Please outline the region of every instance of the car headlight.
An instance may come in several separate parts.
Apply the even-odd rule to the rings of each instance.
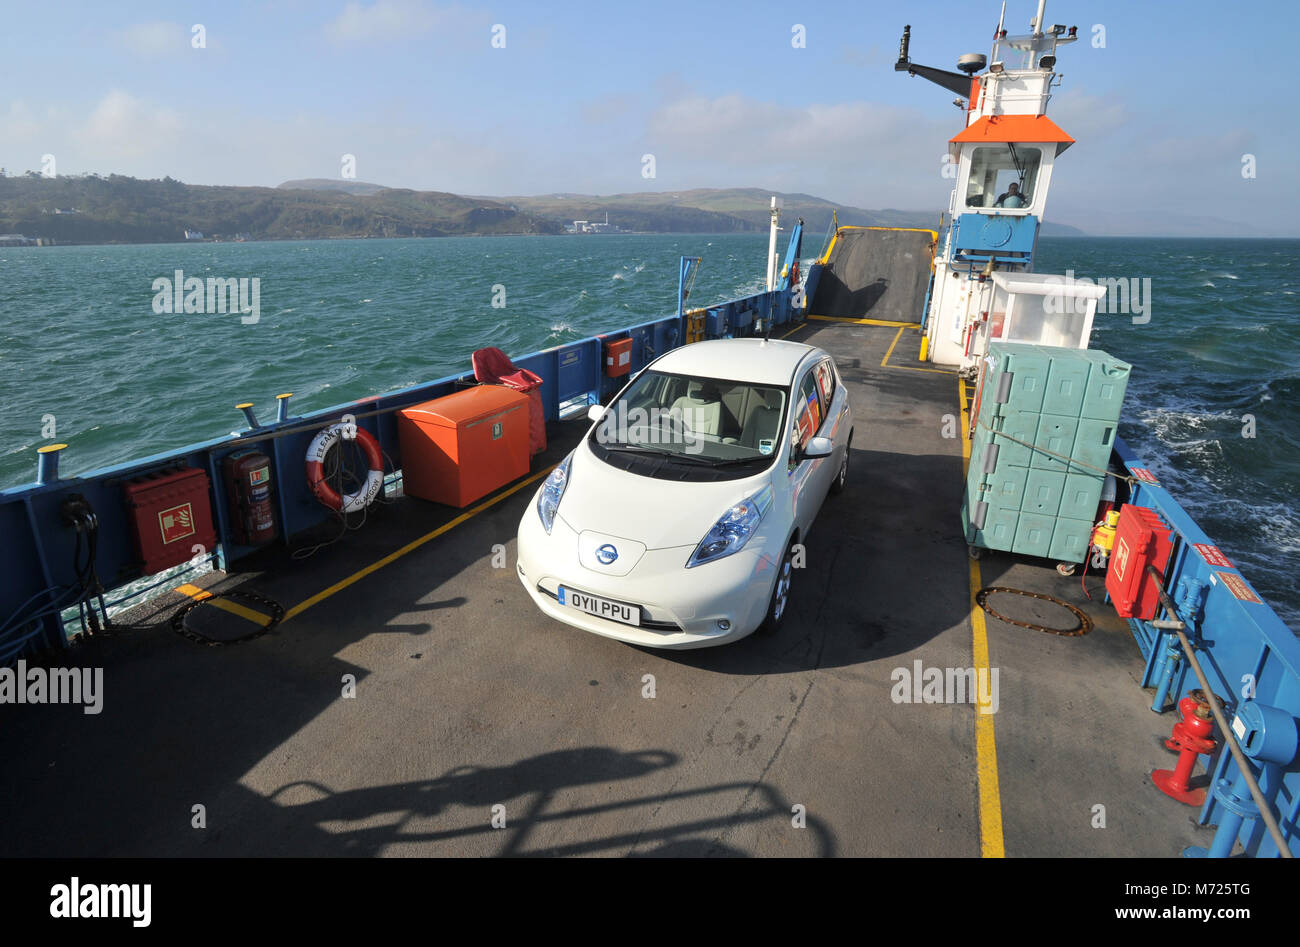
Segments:
[[[537,503],[537,511],[546,532],[550,535],[560,501],[568,484],[572,453],[571,453],[553,469],[544,482],[540,491]]]
[[[755,531],[762,518],[772,504],[772,488],[770,484],[729,508],[704,537],[686,564],[688,568],[725,557],[740,551]]]

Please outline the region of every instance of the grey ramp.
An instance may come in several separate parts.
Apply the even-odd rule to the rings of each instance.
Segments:
[[[930,275],[932,232],[923,230],[842,228],[832,250],[831,257],[821,275],[809,312],[818,315],[920,323]]]

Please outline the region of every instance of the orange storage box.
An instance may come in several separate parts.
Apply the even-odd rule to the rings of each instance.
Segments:
[[[630,337],[605,343],[604,347],[605,361],[605,372],[608,377],[619,377],[630,373],[633,341]]]
[[[500,385],[481,385],[397,411],[403,474],[403,488],[406,495],[458,507],[463,507],[530,472],[530,432],[529,395]]]

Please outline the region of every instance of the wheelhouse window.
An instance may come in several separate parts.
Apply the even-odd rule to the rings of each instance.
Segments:
[[[976,147],[972,153],[970,174],[967,187],[966,206],[978,208],[1025,209],[1033,202],[1042,153],[1040,148],[1008,143]]]

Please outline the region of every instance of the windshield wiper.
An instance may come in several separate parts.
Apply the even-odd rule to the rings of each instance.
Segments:
[[[771,459],[771,455],[760,455],[762,454],[745,457],[724,459],[712,459],[708,461],[710,466],[717,467],[737,466],[758,461],[767,461]]]
[[[601,445],[605,450],[610,451],[630,453],[661,457],[672,460],[681,460],[700,465],[713,466],[713,462],[708,459],[678,452],[668,451],[634,445]]]

